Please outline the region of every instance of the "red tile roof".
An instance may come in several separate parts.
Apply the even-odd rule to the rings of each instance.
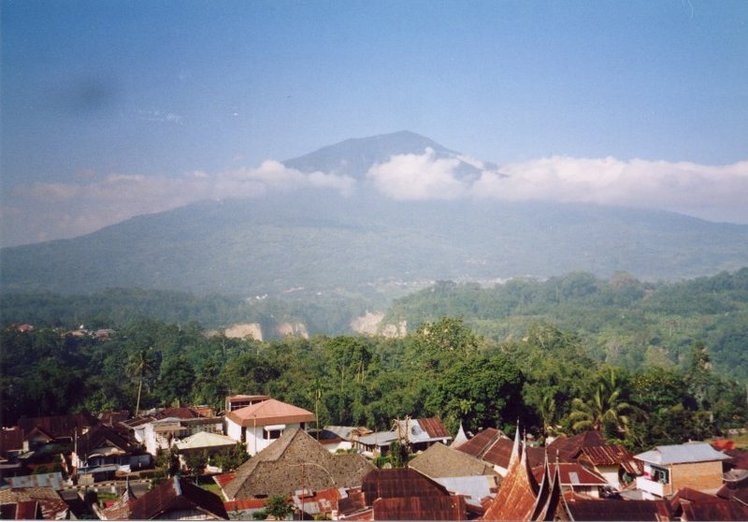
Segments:
[[[217,483],[219,487],[223,489],[223,487],[234,479],[236,475],[234,472],[231,472],[213,476],[214,481]]]
[[[242,499],[240,500],[236,500],[228,501],[224,502],[224,506],[227,512],[230,511],[257,510],[263,509],[266,504],[266,499]]]
[[[715,439],[710,443],[714,449],[719,451],[730,450],[736,449],[736,445],[735,441],[728,439]]]
[[[254,426],[264,426],[268,425],[313,422],[315,419],[314,414],[304,409],[273,399],[269,399],[264,401],[227,413],[227,417],[237,424],[243,427]]]

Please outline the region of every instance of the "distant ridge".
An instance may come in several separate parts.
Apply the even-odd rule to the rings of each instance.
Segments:
[[[393,202],[372,190],[359,190],[348,198],[328,190],[309,189],[271,195],[262,199],[198,203],[165,212],[140,216],[78,238],[0,249],[0,282],[3,291],[48,291],[79,293],[114,287],[174,290],[241,295],[277,294],[293,288],[362,288],[394,281],[455,280],[490,280],[526,275],[544,277],[583,270],[605,278],[617,271],[626,271],[641,279],[683,279],[748,266],[748,225],[717,224],[669,212],[578,204],[456,201]],[[406,131],[346,141],[284,162],[304,172],[319,171],[363,177],[372,166],[397,154],[422,154],[426,148],[452,159],[460,155],[425,137]],[[463,173],[477,172],[477,168],[463,161]]]

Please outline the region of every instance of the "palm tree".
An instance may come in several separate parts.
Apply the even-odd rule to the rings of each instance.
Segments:
[[[143,383],[146,378],[155,374],[156,370],[155,363],[148,349],[142,349],[129,357],[126,372],[132,379],[138,379],[138,387],[135,416],[138,416],[140,407]]]
[[[611,369],[607,377],[600,379],[591,397],[586,401],[576,397],[572,402],[572,411],[569,416],[574,431],[594,430],[602,431],[606,428],[615,428],[616,435],[627,433],[630,420],[629,414],[635,412],[635,408],[626,402],[620,400],[621,390],[617,383],[615,372]]]
[[[557,415],[557,404],[555,394],[551,389],[543,395],[540,405],[538,407],[538,411],[543,423],[543,436],[545,437],[554,436],[559,434],[559,426],[556,425]]]

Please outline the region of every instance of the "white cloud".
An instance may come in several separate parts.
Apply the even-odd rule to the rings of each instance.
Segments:
[[[501,170],[510,177],[498,178],[495,174],[484,173],[472,188],[472,193],[477,197],[505,200],[543,200],[567,202],[582,202],[663,209],[710,219],[748,222],[748,161],[721,166],[713,166],[684,162],[651,161],[638,159],[624,161],[613,158],[585,159],[562,157],[551,157],[503,166]]]
[[[437,158],[432,148],[427,148],[424,154],[405,154],[392,156],[389,161],[371,167],[367,173],[367,178],[372,180],[379,191],[392,199],[403,200],[456,199],[467,195],[470,186],[455,178],[455,172],[461,161],[456,158]]]
[[[607,204],[669,210],[713,220],[748,223],[748,160],[720,167],[684,162],[651,161],[638,159],[550,157],[504,165],[500,171],[482,170],[480,176],[458,175],[462,160],[477,168],[485,168],[482,162],[468,158],[439,158],[428,148],[423,154],[396,155],[368,170],[367,179],[386,197],[402,201],[425,200],[480,199],[516,201],[529,200]],[[354,178],[321,172],[305,173],[285,167],[281,162],[269,160],[254,168],[242,168],[219,173],[191,172],[175,177],[122,174],[78,176],[75,183],[37,183],[16,187],[4,195],[0,209],[2,244],[8,245],[81,235],[140,214],[164,211],[203,199],[253,198],[274,192],[316,187],[332,190],[344,195],[351,194],[357,186]]]
[[[197,201],[207,199],[250,198],[259,197],[274,191],[287,191],[307,187],[327,188],[345,195],[350,195],[356,185],[353,178],[316,172],[309,174],[287,168],[278,161],[266,161],[256,168],[245,168],[214,174],[197,171],[175,177],[116,174],[105,176],[89,176],[89,179],[72,183],[36,183],[16,187],[3,199],[2,245],[11,245],[81,235],[138,215],[169,210]]]

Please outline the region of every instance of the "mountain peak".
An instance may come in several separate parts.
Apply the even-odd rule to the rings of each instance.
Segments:
[[[284,161],[285,166],[305,172],[321,171],[338,175],[345,175],[358,178],[363,177],[372,165],[388,161],[393,155],[406,154],[422,154],[428,148],[433,149],[437,156],[454,156],[458,154],[431,139],[411,131],[404,130],[396,132],[361,138],[354,138],[321,148],[308,154]]]

